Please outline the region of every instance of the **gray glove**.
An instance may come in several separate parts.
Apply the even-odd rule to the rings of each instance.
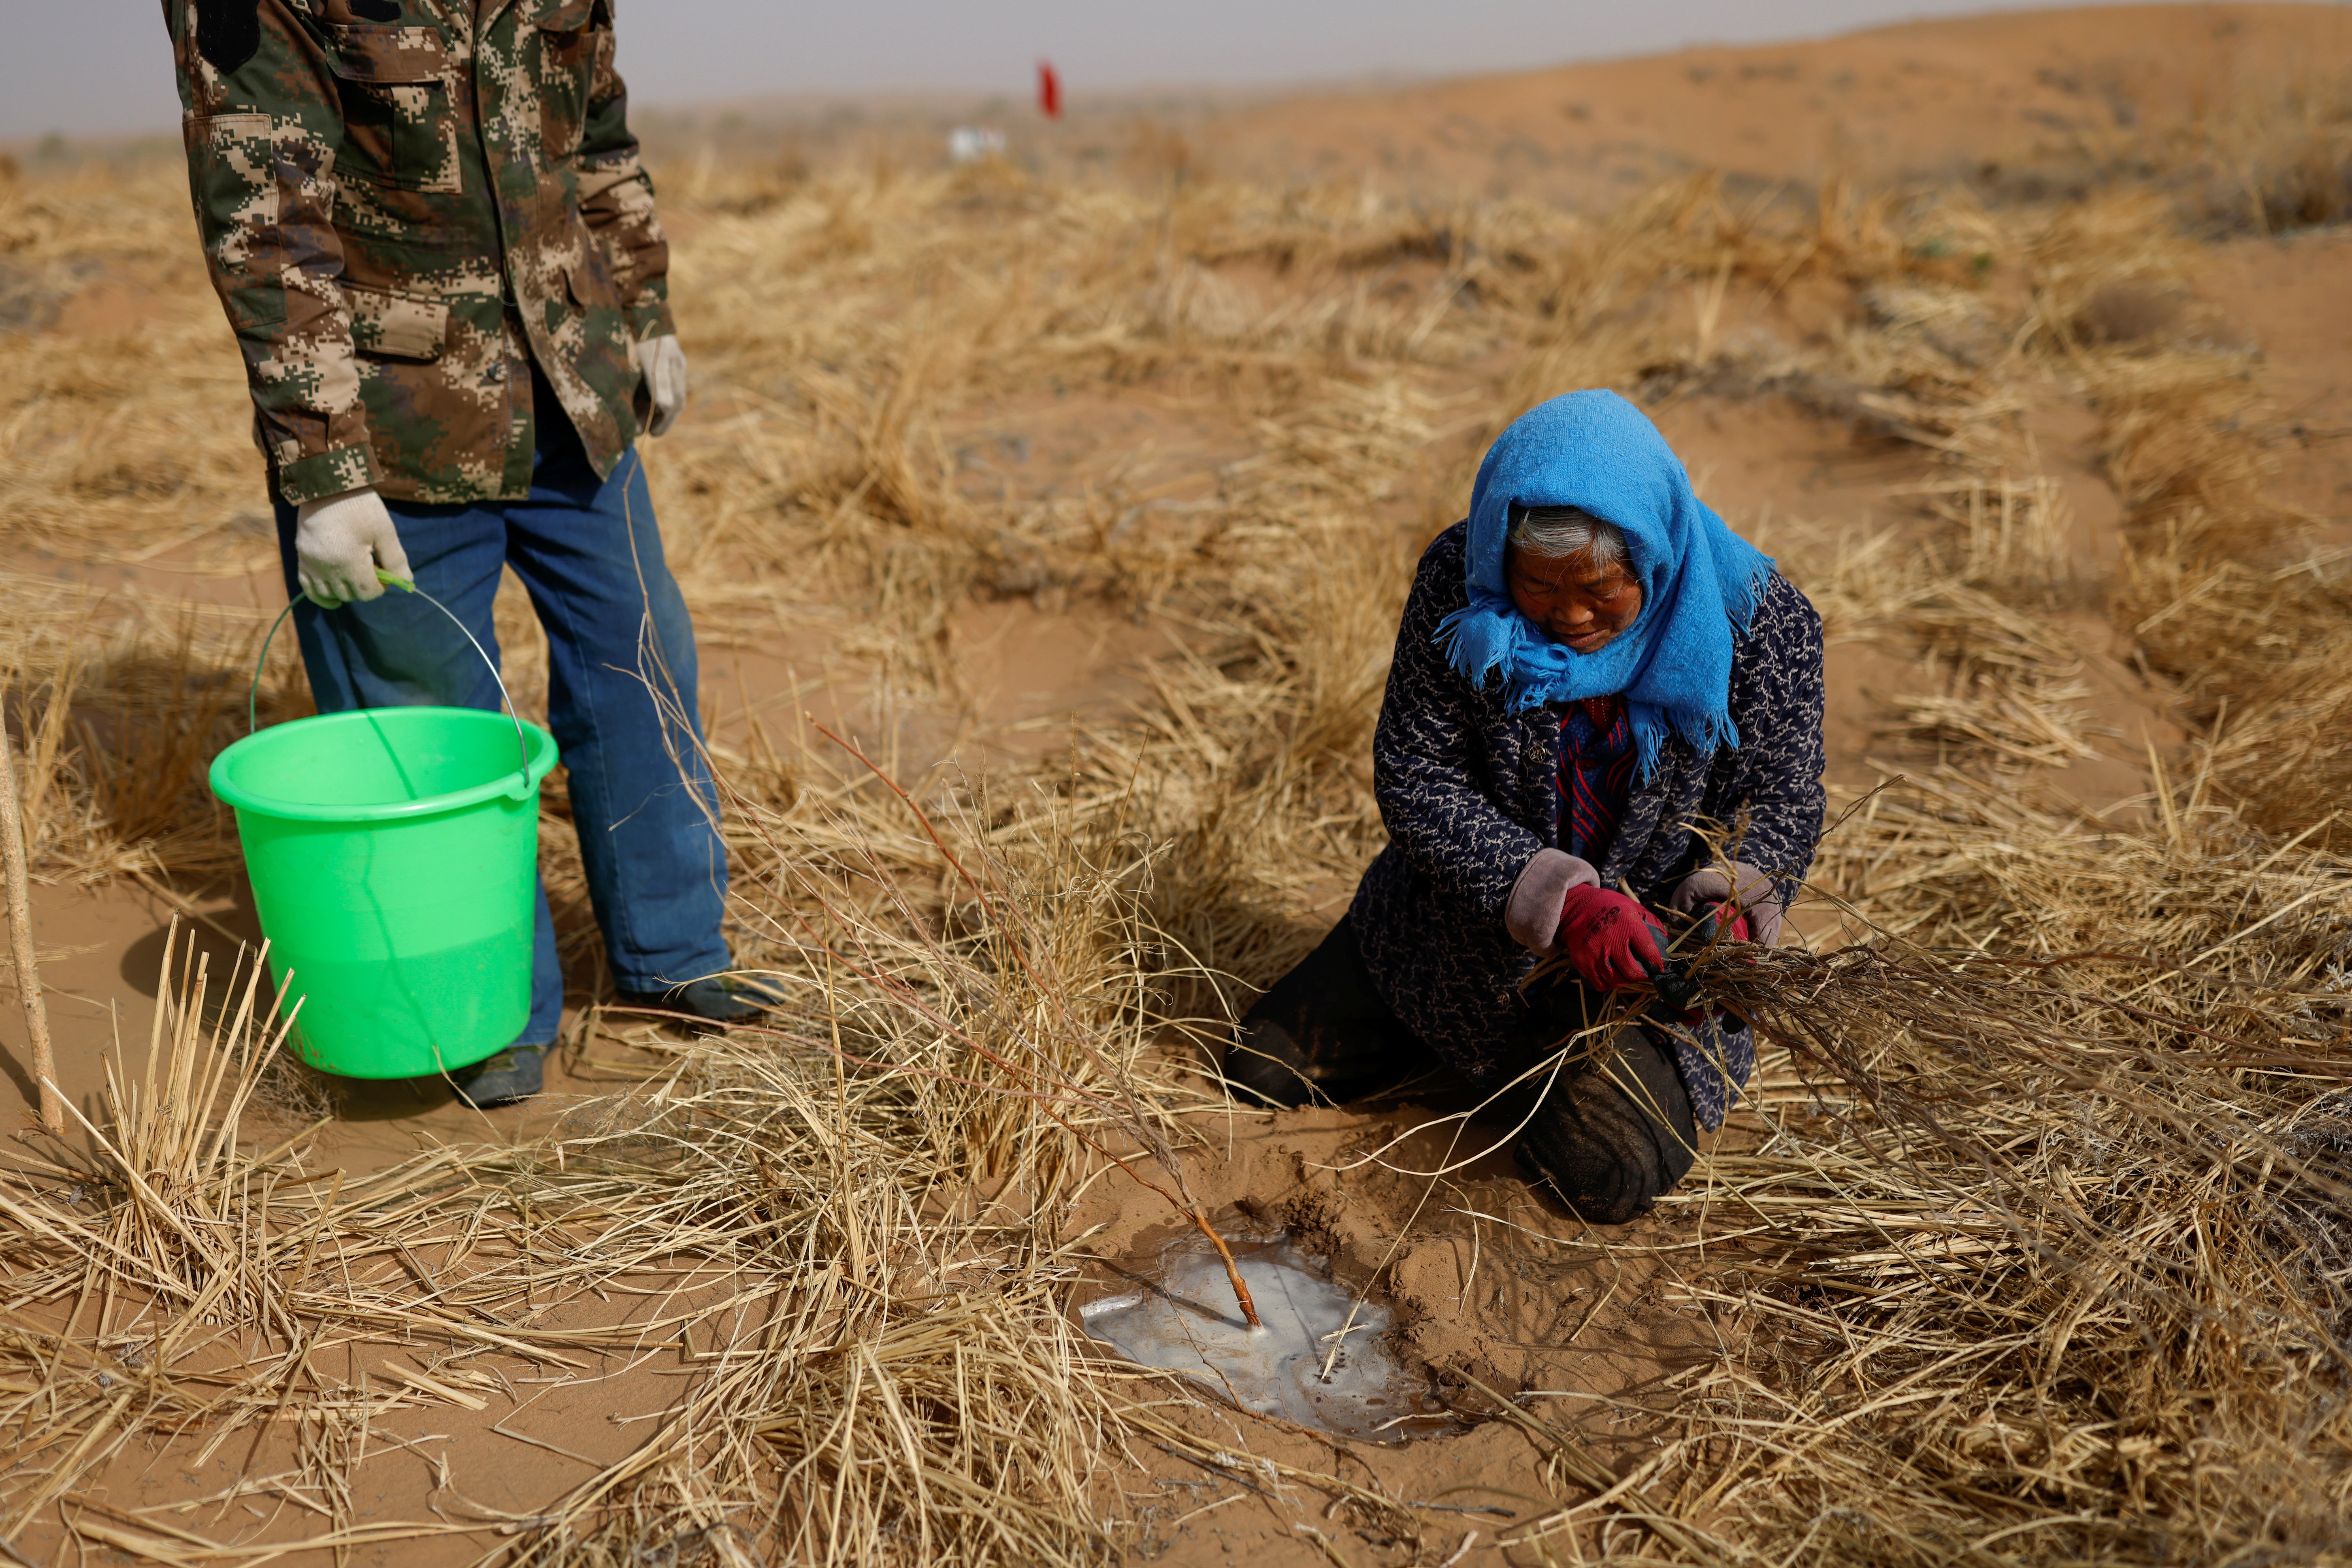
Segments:
[[[1506,929],[1514,940],[1542,957],[1553,955],[1566,895],[1572,888],[1599,885],[1597,870],[1585,860],[1557,848],[1539,849],[1517,877],[1505,910]]]
[[[1760,869],[1736,860],[1726,867],[1712,867],[1695,872],[1678,883],[1667,900],[1667,908],[1688,917],[1708,904],[1726,904],[1748,915],[1752,939],[1765,946],[1776,945],[1781,931],[1784,912],[1776,882]],[[1735,881],[1738,895],[1734,898]]]
[[[665,435],[683,411],[688,397],[688,373],[687,358],[675,334],[646,340],[637,345],[639,365],[646,383],[652,406],[647,432],[656,437]]]
[[[296,549],[299,582],[305,595],[322,608],[333,609],[345,603],[373,601],[385,591],[376,574],[378,568],[404,582],[414,577],[385,502],[372,487],[303,502],[297,509]]]

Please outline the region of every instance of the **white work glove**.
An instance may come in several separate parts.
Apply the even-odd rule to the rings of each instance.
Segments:
[[[648,429],[655,437],[665,435],[684,409],[688,397],[688,373],[687,358],[676,336],[672,334],[644,341],[638,345],[640,368],[646,380],[652,408]]]
[[[373,600],[385,591],[376,574],[379,567],[397,579],[413,580],[413,574],[386,506],[375,489],[366,488],[300,503],[297,509],[296,548],[299,581],[304,595],[321,608],[333,609],[347,602]]]

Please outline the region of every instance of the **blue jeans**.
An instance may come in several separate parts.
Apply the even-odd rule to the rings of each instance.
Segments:
[[[387,502],[417,584],[462,619],[494,658],[498,654],[492,611],[502,568],[511,567],[528,591],[550,644],[549,719],[567,775],[587,882],[614,978],[623,991],[654,994],[732,966],[720,930],[728,880],[723,847],[713,825],[717,795],[700,751],[696,647],[688,609],[666,563],[639,456],[627,451],[608,479],[598,480],[567,417],[539,377],[533,483],[527,500],[457,505]],[[329,611],[300,599],[293,615],[310,684],[321,712],[419,703],[499,710],[501,693],[490,669],[433,605],[396,592]],[[538,895],[531,1011],[519,1045],[551,1044],[559,1033],[563,982],[543,881]],[[294,509],[276,509],[280,551],[289,596],[298,593]]]

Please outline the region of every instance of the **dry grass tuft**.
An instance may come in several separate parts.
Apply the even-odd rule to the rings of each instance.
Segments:
[[[2352,1450],[2340,1400],[2351,1311],[2351,1106],[2336,1089],[2352,996],[2344,983],[2352,868],[2307,845],[2271,843],[2199,797],[2166,800],[2156,835],[2109,832],[1948,780],[1874,796],[1840,835],[1823,882],[1903,934],[1828,953],[1740,954],[1711,976],[1798,1069],[1765,1097],[1763,1144],[1717,1163],[1712,1200],[1753,1222],[1753,1259],[1697,1290],[1753,1335],[1757,1353],[1694,1384],[1683,1456],[1704,1507],[1729,1511],[1826,1561],[2212,1561],[2253,1549],[2317,1562],[2347,1531],[2341,1480]]]

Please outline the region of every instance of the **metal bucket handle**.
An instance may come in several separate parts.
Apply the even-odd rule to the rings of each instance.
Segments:
[[[514,726],[520,760],[518,782],[509,792],[512,799],[525,799],[530,791],[528,742],[517,710],[497,665],[464,622],[436,598],[410,581],[396,578],[379,569],[377,578],[389,588],[422,598],[446,617],[487,665],[500,691],[507,713]],[[275,635],[303,598],[298,595],[281,610],[266,634],[248,689],[248,733],[257,731],[257,689]]]

